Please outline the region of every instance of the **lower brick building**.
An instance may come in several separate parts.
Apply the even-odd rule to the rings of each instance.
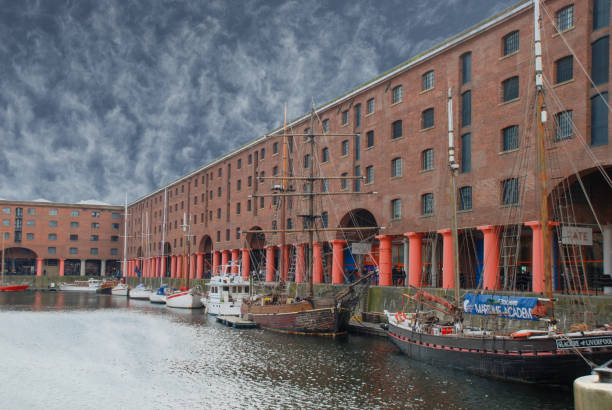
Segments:
[[[0,210],[2,247],[5,266],[5,274],[11,275],[66,276],[105,275],[115,274],[120,268],[120,260],[123,254],[123,208],[114,206],[39,202],[9,201],[0,200]]]

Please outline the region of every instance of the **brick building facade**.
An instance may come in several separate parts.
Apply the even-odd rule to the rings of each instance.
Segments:
[[[1,231],[5,253],[5,273],[9,274],[61,276],[80,275],[108,275],[120,269],[120,260],[123,254],[123,208],[114,206],[87,205],[39,202],[5,201],[0,201]]]
[[[327,195],[317,200],[319,223],[326,227],[377,226],[383,228],[346,235],[325,230],[313,243],[314,282],[344,283],[346,272],[356,266],[379,264],[381,285],[393,283],[392,268],[406,270],[409,284],[454,287],[451,250],[448,151],[447,92],[451,90],[459,171],[457,185],[461,286],[499,288],[508,278],[500,266],[503,258],[512,256],[519,267],[517,284],[525,290],[541,290],[540,269],[536,255],[539,228],[535,184],[533,14],[532,2],[522,2],[319,108],[295,120],[288,125],[291,173],[298,176],[314,168],[315,176],[330,177],[326,182],[317,180],[312,189],[303,181],[291,182],[293,191],[343,192],[347,195]],[[281,175],[283,142],[277,129],[129,205],[128,242],[129,273],[139,264],[147,276],[180,275],[189,259],[191,277],[200,277],[231,259],[241,261],[247,272],[265,270],[267,280],[274,280],[279,266],[279,235],[268,231],[280,228],[278,201],[269,195],[277,181],[259,178]],[[572,212],[576,223],[593,227],[594,245],[583,250],[591,259],[590,272],[612,273],[612,209],[609,205],[610,187],[601,173],[611,174],[612,150],[609,143],[608,110],[610,9],[608,1],[545,0],[541,20],[548,122],[546,128],[551,205],[573,196]],[[307,234],[288,233],[290,271],[282,272],[293,280],[304,281]],[[308,212],[305,196],[288,197],[287,227],[302,227],[300,215]],[[373,247],[370,255],[355,258],[349,251],[352,242],[369,242]],[[521,237],[521,246],[511,255],[503,253],[508,236]],[[311,158],[305,135],[315,133],[318,147]],[[188,258],[186,236],[181,229],[186,214],[191,231]],[[593,202],[585,201],[579,182],[587,187]],[[165,212],[164,263],[160,246]],[[596,210],[601,228],[587,211],[591,206]],[[241,234],[241,230],[263,229],[263,234]],[[363,176],[363,180],[331,178]],[[556,286],[562,288],[562,279],[557,275]],[[553,215],[553,220],[563,220],[563,214]]]

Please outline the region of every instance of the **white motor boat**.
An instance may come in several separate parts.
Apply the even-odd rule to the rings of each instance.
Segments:
[[[62,291],[68,291],[91,292],[96,292],[102,285],[104,281],[100,280],[91,278],[88,280],[75,281],[72,283],[61,283],[58,288]]]
[[[155,303],[164,304],[166,303],[166,295],[168,291],[173,290],[166,285],[162,285],[156,292],[151,292],[149,299],[151,303]]]
[[[207,284],[208,288],[206,296],[201,299],[206,309],[208,314],[215,315],[228,315],[239,316],[243,298],[249,297],[250,282],[246,281],[239,275],[227,274],[229,275],[213,276]]]
[[[151,288],[147,287],[143,284],[138,284],[135,288],[131,289],[129,293],[129,299],[144,300],[149,300],[149,298],[152,292]]]
[[[202,296],[203,296],[199,288],[193,288],[186,290],[180,290],[174,291],[168,290],[166,296],[166,304],[168,307],[177,308],[198,309],[203,307],[201,300]]]
[[[123,283],[119,283],[114,287],[112,288],[111,293],[112,295],[121,296],[128,296],[129,292],[129,287],[127,284]]]

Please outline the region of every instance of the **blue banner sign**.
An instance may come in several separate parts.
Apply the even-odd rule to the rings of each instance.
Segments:
[[[465,297],[463,304],[463,309],[465,313],[475,315],[492,315],[509,319],[528,320],[539,320],[533,314],[532,310],[537,306],[538,298],[526,297],[507,296],[495,295],[480,295],[468,293]]]

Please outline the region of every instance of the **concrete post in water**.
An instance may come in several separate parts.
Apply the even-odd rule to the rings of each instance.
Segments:
[[[422,233],[415,232],[411,232],[404,235],[409,238],[409,261],[408,280],[410,286],[421,287],[422,269],[421,271],[422,263]]]
[[[612,402],[612,360],[593,370],[596,374],[581,377],[575,380],[573,385],[575,410],[606,410],[610,409]]]
[[[80,266],[80,276],[85,276],[86,274],[86,261],[85,259],[81,259]]]
[[[248,248],[243,248],[242,251],[242,276],[243,280],[248,280],[250,275],[250,249]]]
[[[443,236],[443,289],[453,289],[455,286],[455,273],[454,260],[452,238],[452,234],[450,229],[437,231]]]
[[[476,227],[477,229],[483,232],[484,238],[484,248],[483,273],[484,277],[483,282],[483,289],[494,290],[500,289],[499,262],[499,227],[490,225]]]
[[[320,242],[313,242],[313,268],[312,273],[313,271],[313,277],[312,279],[314,284],[323,283],[323,266],[322,261],[321,246]]]
[[[265,247],[266,253],[266,282],[273,282],[275,278],[274,254],[274,246],[267,246]]]
[[[392,250],[391,239],[393,238],[389,235],[379,235],[375,237],[380,241],[379,256],[379,286],[393,286],[392,269]]]
[[[236,274],[237,274],[239,269],[238,262],[240,251],[239,249],[232,249],[231,252],[231,259],[233,263],[231,273],[235,275]]]
[[[106,260],[102,259],[100,265],[100,276],[105,276],[106,270]]]

